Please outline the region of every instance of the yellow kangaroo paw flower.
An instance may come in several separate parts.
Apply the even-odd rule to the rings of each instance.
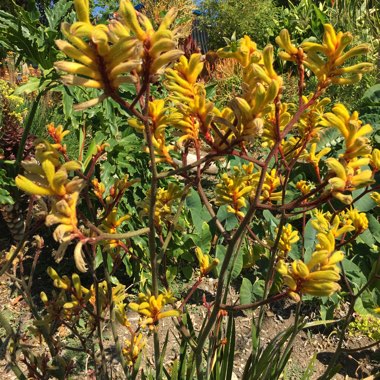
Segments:
[[[78,20],[83,22],[90,23],[89,14],[89,1],[87,0],[74,0],[74,5],[78,19]]]
[[[154,58],[155,58],[162,52],[172,50],[176,47],[176,43],[171,39],[166,38],[160,40],[154,44],[153,45],[149,51],[149,55]]]
[[[181,56],[185,53],[184,52],[180,50],[172,50],[165,53],[164,53],[154,60],[150,68],[150,73],[152,74],[156,73],[159,69],[168,64],[176,60]]]
[[[68,85],[73,85],[82,86],[90,88],[100,89],[104,87],[103,83],[99,81],[80,77],[71,75],[66,75],[61,77],[63,84]]]
[[[120,3],[120,12],[124,19],[125,19],[128,26],[135,34],[139,40],[143,41],[145,39],[146,35],[146,34],[140,26],[140,25],[138,21],[136,12],[132,4],[129,0],[121,0]]]
[[[24,176],[18,175],[15,180],[16,184],[16,186],[25,192],[30,194],[43,196],[54,195],[54,193],[52,189],[43,187],[36,184],[25,177]]]
[[[130,60],[132,61],[124,62],[116,66],[111,70],[109,74],[110,78],[114,78],[121,74],[125,73],[129,73],[131,71],[135,69],[140,65],[141,65],[141,61],[139,60]]]
[[[69,57],[78,61],[91,68],[95,70],[98,68],[92,58],[88,56],[83,52],[76,48],[72,45],[66,41],[62,40],[56,40],[55,42],[58,48],[62,51]]]
[[[74,250],[74,259],[76,267],[79,271],[83,273],[87,272],[88,268],[83,256],[83,250],[82,252],[83,243],[80,241],[79,241],[76,246]]]
[[[158,31],[162,31],[168,28],[174,21],[177,15],[177,11],[175,8],[171,8],[166,14],[162,20],[160,25],[158,29]]]
[[[331,270],[321,270],[319,271],[312,272],[307,276],[307,281],[318,281],[335,282],[339,281],[340,277],[339,273],[335,271]]]

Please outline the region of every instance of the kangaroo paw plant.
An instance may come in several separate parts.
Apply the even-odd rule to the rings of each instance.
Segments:
[[[98,115],[109,110],[92,127],[95,141],[80,148],[77,156],[66,146],[75,127],[48,125],[47,137],[34,140],[35,157],[22,162],[22,172],[15,178],[16,186],[31,197],[31,204],[42,199],[46,205],[45,225],[53,228],[55,268],[49,267],[48,275],[54,290],[41,292],[42,310],[30,295],[30,285],[23,279],[18,284],[33,313],[32,332],[47,344],[42,353],[28,349],[9,325],[7,331],[14,345],[8,359],[15,373],[23,372],[18,364],[19,352],[32,378],[68,378],[75,372],[72,351],[84,353],[99,379],[112,378],[115,365],[128,378],[229,379],[238,369],[234,362],[238,311],[251,318],[252,349],[241,375],[244,379],[277,379],[283,375],[297,334],[307,325],[300,313],[301,305],[311,301],[320,306],[322,320],[326,318],[326,305],[332,305],[329,320],[334,320],[334,305],[346,304],[347,315],[336,321],[339,343],[323,378],[333,377],[353,313],[377,314],[380,294],[377,286],[380,266],[378,247],[380,226],[375,208],[380,205],[379,182],[380,155],[371,138],[373,128],[361,120],[359,113],[329,99],[325,91],[332,86],[345,86],[359,81],[373,66],[363,61],[370,47],[356,44],[350,32],[336,32],[331,24],[325,24],[322,42],[293,43],[289,30],[282,30],[275,40],[278,46],[267,45],[261,50],[249,36],[232,40],[216,54],[240,67],[241,89],[223,108],[203,78],[204,57],[198,53],[186,57],[178,45],[180,17],[173,8],[165,13],[156,27],[143,12],[136,11],[130,0],[121,0],[118,10],[106,24],[92,19],[88,0],[74,0],[76,21],[61,23],[62,39],[55,40],[61,56],[54,66],[68,94],[86,93],[85,101],[71,100],[85,123],[92,111]],[[261,334],[267,306],[284,298],[295,305],[293,324],[268,343]],[[298,101],[289,104],[282,98],[289,76],[279,72],[283,66],[298,78]],[[193,297],[211,277],[216,278],[210,299],[203,298],[202,306],[189,306]],[[119,364],[112,363],[105,337],[112,334]],[[108,117],[118,118],[119,126],[106,132],[101,123]],[[136,167],[119,158],[124,150],[136,156]],[[174,360],[168,360],[168,339],[173,340]],[[231,301],[231,286],[240,290]],[[140,159],[144,162],[139,173],[136,168]],[[75,272],[67,274],[68,265]],[[9,260],[2,273],[10,267]]]

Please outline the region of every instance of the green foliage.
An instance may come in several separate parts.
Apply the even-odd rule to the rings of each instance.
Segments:
[[[349,335],[354,336],[360,336],[364,335],[371,339],[376,341],[380,340],[380,318],[370,315],[357,315],[354,321],[350,323],[348,329]]]
[[[374,128],[374,137],[377,143],[380,144],[380,84],[376,84],[368,89],[364,94],[361,100],[360,105],[360,111],[362,119],[366,122],[371,124]]]
[[[9,188],[10,186],[14,186],[14,182],[12,178],[11,180],[4,169],[0,168],[0,205],[9,204],[13,204],[14,202],[13,198],[9,192]]]
[[[201,20],[201,26],[207,30],[209,41],[209,48],[215,50],[225,45],[223,37],[229,37],[236,33],[236,38],[241,38],[246,34],[251,36],[259,45],[265,45],[279,30],[275,22],[281,10],[275,6],[273,0],[258,1],[260,0],[243,0],[238,2],[222,0],[203,0],[200,5],[200,9],[202,13]]]
[[[0,46],[7,51],[13,51],[18,55],[18,59],[34,63],[41,66],[43,69],[48,70],[52,68],[54,63],[57,59],[58,50],[55,47],[55,41],[59,34],[59,26],[63,19],[68,13],[72,6],[72,1],[68,0],[60,0],[50,9],[46,9],[47,27],[40,22],[41,14],[36,6],[30,10],[26,10],[19,6],[15,6],[17,10],[17,14],[11,14],[4,11],[0,10]]]

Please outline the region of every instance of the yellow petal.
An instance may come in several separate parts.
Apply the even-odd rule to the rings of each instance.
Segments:
[[[43,187],[36,184],[25,177],[20,175],[18,175],[15,180],[17,187],[26,192],[30,194],[37,195],[45,196],[50,195],[54,195],[54,193],[52,189]]]

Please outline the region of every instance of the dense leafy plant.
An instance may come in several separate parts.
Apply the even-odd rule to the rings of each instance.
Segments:
[[[40,314],[30,293],[31,282],[23,277],[17,283],[35,318],[32,332],[46,342],[46,353],[34,353],[17,338],[17,334],[0,313],[0,322],[14,343],[9,361],[15,373],[24,378],[14,353],[21,352],[30,376],[66,378],[74,371],[69,350],[88,354],[99,379],[111,377],[105,349],[104,328],[110,327],[119,360],[126,377],[185,379],[231,378],[236,341],[234,316],[237,312],[259,309],[258,318],[251,320],[252,351],[245,365],[243,379],[273,379],[281,376],[290,357],[295,339],[300,330],[326,321],[305,324],[300,312],[302,303],[316,297],[324,306],[322,317],[334,318],[332,311],[339,297],[347,296],[348,310],[340,325],[338,346],[323,378],[334,376],[347,329],[354,313],[377,313],[379,296],[377,285],[380,263],[376,245],[380,238],[380,225],[375,216],[367,213],[380,204],[379,186],[380,151],[372,146],[370,136],[374,129],[340,103],[333,104],[325,95],[327,88],[357,83],[373,66],[368,62],[353,63],[352,58],[366,54],[369,48],[366,44],[352,45],[352,33],[336,32],[332,25],[324,24],[322,42],[306,41],[300,45],[293,43],[288,30],[283,29],[276,38],[280,59],[293,65],[298,74],[297,103],[282,102],[285,80],[275,69],[274,46],[268,45],[261,51],[249,36],[231,40],[217,52],[221,58],[234,61],[242,75],[240,92],[227,101],[213,103],[207,95],[206,85],[199,77],[204,66],[200,53],[187,58],[177,47],[178,30],[172,26],[177,17],[175,10],[169,10],[156,26],[128,0],[121,0],[118,16],[105,24],[91,21],[88,0],[74,0],[77,20],[62,24],[63,38],[55,41],[64,56],[54,64],[61,77],[64,107],[79,113],[70,117],[75,127],[49,124],[47,128],[49,137],[35,140],[35,159],[22,161],[23,172],[14,179],[18,188],[31,195],[30,210],[36,200],[45,200],[44,224],[53,228],[52,238],[60,245],[54,253],[56,265],[47,269],[55,290],[52,294],[40,293],[45,310]],[[264,345],[261,333],[267,304],[287,298],[296,304],[294,324]],[[217,276],[216,294],[212,302],[203,299],[206,314],[199,329],[195,330],[188,302],[207,276]],[[166,359],[168,335],[162,344],[159,338],[161,320],[169,317],[178,328],[178,357],[170,364]],[[182,277],[193,281],[182,300],[177,303],[173,291],[175,280]],[[142,365],[144,347],[149,335],[153,335],[154,369]],[[93,126],[93,142],[86,144],[86,130],[77,128],[86,118],[95,116],[103,125]],[[228,295],[231,284],[236,278],[241,280],[240,303],[230,303]],[[73,256],[76,272],[65,275],[58,263],[66,256]],[[78,151],[68,151],[67,136],[76,127],[80,142]],[[0,273],[6,273],[21,250],[29,229],[19,247],[10,253]],[[123,262],[126,275],[136,283],[130,295],[118,272]],[[313,92],[305,93],[306,69],[315,77]],[[77,344],[71,346],[58,332],[64,326]],[[36,237],[36,253],[31,278],[44,242]],[[128,339],[120,341],[118,327],[127,333]],[[131,320],[128,309],[140,318],[137,324]]]
[[[200,7],[201,14],[200,19],[202,27],[207,30],[209,45],[210,49],[217,49],[224,46],[224,37],[229,37],[236,33],[237,38],[241,38],[246,34],[251,36],[259,45],[263,45],[267,43],[271,37],[275,36],[280,29],[275,22],[280,11],[280,8],[276,7],[272,0],[258,1],[250,1],[246,0],[238,2],[211,0],[205,0],[200,3]]]

